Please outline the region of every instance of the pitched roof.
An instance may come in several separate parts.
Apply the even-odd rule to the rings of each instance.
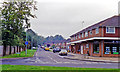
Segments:
[[[81,33],[94,29],[98,27],[102,27],[101,26],[103,27],[110,26],[116,27],[120,27],[120,23],[119,25],[120,21],[119,23],[120,19],[120,16],[114,16],[110,18],[109,18],[98,23],[90,26],[74,34],[69,37],[71,37],[80,33]]]

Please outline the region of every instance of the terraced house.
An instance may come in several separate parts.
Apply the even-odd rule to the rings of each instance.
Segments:
[[[120,16],[114,16],[112,17],[107,19],[91,26],[87,27],[87,28],[82,30],[77,33],[74,34],[70,36],[71,38],[71,43],[70,41],[71,47],[71,51],[74,53],[83,54],[87,54],[91,56],[105,56],[114,57],[118,57],[120,53],[120,21],[119,23]]]

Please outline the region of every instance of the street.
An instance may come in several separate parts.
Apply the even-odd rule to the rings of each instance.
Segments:
[[[2,64],[6,64],[17,65],[28,65],[43,66],[50,66],[65,67],[74,67],[89,68],[118,68],[118,63],[111,63],[97,62],[84,61],[76,60],[64,59],[63,57],[65,56],[59,56],[59,54],[58,53],[54,53],[49,51],[44,51],[43,49],[39,48],[35,54],[34,57],[30,58],[16,59],[4,59],[2,60]]]

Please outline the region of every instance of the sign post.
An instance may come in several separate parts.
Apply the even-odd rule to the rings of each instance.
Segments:
[[[27,30],[26,33],[26,42],[25,43],[26,47],[26,51],[25,55],[27,55],[27,47],[28,43],[27,38]]]

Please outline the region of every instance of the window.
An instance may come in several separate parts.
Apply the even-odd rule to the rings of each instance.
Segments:
[[[84,33],[82,33],[82,39],[84,37]]]
[[[93,48],[93,52],[94,54],[98,54],[99,52],[99,42],[98,41],[94,41]]]
[[[90,31],[90,35],[92,35],[92,31]]]
[[[117,52],[117,47],[112,47],[112,52],[114,52],[112,53]]]
[[[119,55],[120,53],[120,46],[119,48]]]
[[[86,44],[86,48],[89,48],[89,44]]]
[[[106,33],[115,33],[115,27],[106,27]]]
[[[80,39],[80,35],[79,33],[79,37]]]
[[[110,47],[107,47],[106,45],[105,50],[105,54],[111,54]]]
[[[74,40],[74,37],[72,37],[72,40]]]
[[[75,37],[74,35],[74,39],[75,41]]]
[[[99,32],[99,28],[96,28],[96,34],[100,33]]]
[[[88,32],[85,32],[85,37],[89,36],[88,35]]]
[[[77,36],[76,34],[76,38],[77,40]]]
[[[104,48],[105,54],[120,54],[120,52],[119,49],[120,51],[119,46],[119,42],[118,44],[116,40],[114,43],[111,41],[107,42],[109,41],[105,41],[104,46],[105,50]]]

